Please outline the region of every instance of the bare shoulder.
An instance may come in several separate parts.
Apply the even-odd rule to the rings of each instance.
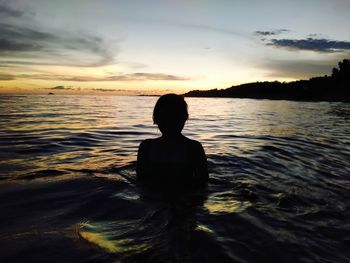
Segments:
[[[153,139],[146,139],[142,141],[139,146],[139,149],[147,147],[150,145]]]
[[[154,139],[147,139],[143,141],[142,141],[139,146],[138,151],[138,156],[143,156],[147,151],[148,153],[149,148],[152,143],[152,140]]]
[[[185,137],[187,142],[191,149],[195,154],[200,154],[204,153],[204,151],[203,147],[201,143],[195,140],[187,138],[188,137]]]
[[[191,139],[187,137],[184,137],[187,143],[194,147],[202,147],[201,143],[198,141]]]

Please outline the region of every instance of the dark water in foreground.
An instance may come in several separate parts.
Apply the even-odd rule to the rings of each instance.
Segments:
[[[350,104],[321,102],[317,103],[239,99],[188,98],[190,119],[183,133],[202,142],[207,153],[211,178],[206,193],[195,193],[175,202],[167,202],[135,186],[134,172],[137,146],[142,139],[160,135],[150,119],[156,98],[146,97],[0,96],[0,262],[350,262]]]

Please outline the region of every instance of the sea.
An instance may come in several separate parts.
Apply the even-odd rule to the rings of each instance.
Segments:
[[[129,96],[30,95],[25,96],[0,95],[0,262],[217,262],[322,262],[327,263],[350,262],[350,104],[338,102],[306,102],[221,98],[186,98],[190,116],[183,131],[184,135],[201,142],[207,155],[210,178],[207,188],[188,193],[175,200],[168,200],[136,184],[135,171],[138,146],[143,139],[161,136],[160,132],[152,120],[152,113],[157,97]]]

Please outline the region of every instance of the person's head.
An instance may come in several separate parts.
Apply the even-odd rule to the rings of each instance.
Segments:
[[[167,94],[160,97],[157,102],[154,108],[153,115],[153,119],[154,123],[158,125],[159,128],[163,135],[170,135],[170,136],[179,134],[182,130],[187,119],[188,119],[188,115],[187,104],[184,99],[183,96],[174,94]]]

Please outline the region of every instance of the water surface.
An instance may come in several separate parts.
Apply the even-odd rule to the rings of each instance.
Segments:
[[[317,103],[240,99],[204,98],[188,98],[190,118],[184,130],[185,135],[202,142],[208,156],[210,180],[207,192],[193,193],[174,203],[163,200],[135,186],[135,163],[138,144],[144,139],[160,135],[151,118],[156,97],[54,96],[0,96],[0,262],[37,262],[41,260],[56,262],[306,262],[350,262],[350,230],[350,165],[350,104],[322,102]]]

